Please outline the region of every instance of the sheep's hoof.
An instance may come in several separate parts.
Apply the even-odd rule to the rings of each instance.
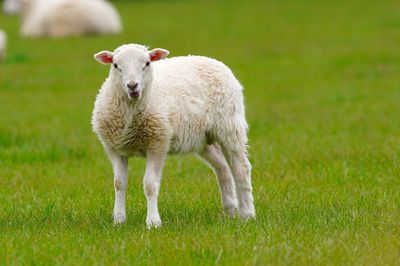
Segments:
[[[224,206],[224,212],[231,217],[234,217],[236,213],[237,209],[237,206],[235,205],[226,205],[228,206]]]
[[[147,218],[146,220],[146,224],[148,229],[157,228],[161,227],[162,223],[161,219],[158,217],[150,217],[152,218]]]
[[[114,226],[117,226],[122,224],[125,223],[126,219],[126,215],[121,213],[114,213],[113,216],[114,224],[113,222]]]
[[[238,211],[241,218],[245,220],[249,220],[257,218],[256,217],[256,215],[255,210],[250,208],[251,209],[240,209],[239,207],[239,211]]]

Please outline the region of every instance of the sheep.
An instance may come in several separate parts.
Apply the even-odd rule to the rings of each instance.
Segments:
[[[127,186],[128,158],[132,156],[145,156],[146,166],[143,182],[144,191],[147,201],[147,213],[146,224],[148,228],[162,226],[157,203],[164,162],[167,154],[176,154],[195,153],[205,160],[215,171],[219,185],[223,207],[230,216],[234,216],[236,210],[243,219],[255,218],[255,210],[253,202],[251,179],[251,166],[247,156],[247,126],[243,101],[242,87],[229,68],[217,60],[201,56],[183,56],[162,60],[170,53],[166,50],[159,48],[149,51],[147,47],[137,44],[127,44],[119,47],[114,52],[102,51],[93,56],[99,63],[111,65],[109,75],[103,84],[96,98],[92,118],[92,126],[113,165],[115,200],[113,215],[115,226],[126,221],[125,198]]]
[[[7,40],[5,32],[0,29],[0,62],[4,60],[6,51],[6,44]]]
[[[5,14],[10,15],[15,15],[20,13],[21,7],[21,0],[5,0],[3,3],[3,10]]]
[[[119,15],[114,7],[106,1],[101,0],[23,0],[22,24],[21,31],[22,36],[27,37],[41,37],[46,36],[55,38],[59,38],[69,36],[78,36],[92,34],[116,34],[121,32],[122,27]]]

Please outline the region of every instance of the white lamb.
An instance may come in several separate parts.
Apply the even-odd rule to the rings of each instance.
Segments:
[[[163,166],[167,154],[197,153],[209,163],[216,173],[220,189],[223,207],[232,217],[237,209],[241,217],[247,219],[255,216],[252,193],[251,178],[251,166],[248,160],[246,147],[247,139],[247,127],[243,102],[242,87],[229,68],[222,63],[210,58],[199,56],[185,56],[162,60],[170,53],[162,48],[149,51],[143,45],[129,44],[120,46],[114,52],[104,51],[98,53],[93,57],[102,64],[111,64],[109,75],[99,92],[95,103],[92,120],[93,130],[97,134],[105,149],[113,166],[114,176],[115,200],[113,215],[115,225],[124,222],[126,218],[125,205],[125,195],[127,187],[128,161],[129,156],[141,155],[146,157],[146,167],[144,179],[144,190],[147,200],[148,209],[146,223],[148,227],[159,227],[161,223],[157,203]]]
[[[0,62],[4,60],[6,51],[6,46],[7,40],[5,32],[0,29]]]
[[[114,7],[106,1],[102,0],[23,0],[23,9],[21,34],[26,37],[40,37],[47,36],[56,38],[70,36],[76,36],[92,34],[116,34],[120,32],[122,27],[119,15]]]
[[[21,0],[4,0],[3,5],[3,11],[8,15],[12,15],[19,14],[21,9]]]

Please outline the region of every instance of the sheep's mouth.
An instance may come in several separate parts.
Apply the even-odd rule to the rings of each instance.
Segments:
[[[134,99],[136,99],[140,97],[140,92],[136,90],[131,91],[130,89],[128,92],[129,98]]]

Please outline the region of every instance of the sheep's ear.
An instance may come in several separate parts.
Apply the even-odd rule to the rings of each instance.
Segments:
[[[152,61],[157,61],[163,59],[167,57],[169,53],[169,51],[164,49],[159,48],[155,48],[149,52],[151,62]]]
[[[94,55],[94,58],[99,62],[103,64],[112,64],[113,62],[113,58],[114,54],[111,52],[107,51],[103,51]]]

